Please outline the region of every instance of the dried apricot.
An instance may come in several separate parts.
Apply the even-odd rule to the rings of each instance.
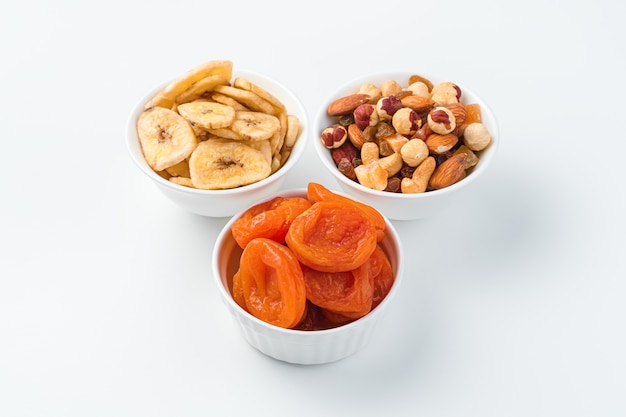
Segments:
[[[335,193],[318,183],[310,182],[307,188],[307,199],[313,203],[323,201],[337,201],[353,205],[361,209],[368,215],[375,226],[377,233],[377,241],[381,242],[384,238],[386,227],[385,219],[376,209],[368,205],[351,199]]]
[[[270,239],[264,238],[257,238],[250,241],[243,250],[240,260],[240,267],[237,273],[239,282],[247,310],[253,315],[261,320],[282,328],[293,328],[302,320],[306,307],[306,292],[302,269],[297,259],[289,248]]]
[[[376,307],[386,296],[389,292],[394,282],[394,273],[389,259],[383,249],[379,245],[377,247],[368,261],[370,266],[370,272],[372,276],[373,284],[373,292],[372,309]]]
[[[234,222],[231,228],[231,233],[238,244],[242,249],[253,239],[259,237],[269,238],[281,244],[285,242],[285,236],[292,221],[302,212],[313,204],[305,198],[299,197],[276,197],[266,202],[260,203],[250,208],[243,213],[241,217]]]
[[[304,265],[322,272],[333,272],[350,271],[360,266],[369,259],[377,245],[377,234],[376,229],[369,216],[355,205],[336,201],[321,201],[314,204],[294,219],[284,239],[299,261]]]
[[[306,290],[307,298],[310,302],[324,309],[355,319],[363,316],[371,310],[373,295],[372,282],[369,263],[367,262],[354,270],[342,272],[323,272],[304,266],[302,267]]]

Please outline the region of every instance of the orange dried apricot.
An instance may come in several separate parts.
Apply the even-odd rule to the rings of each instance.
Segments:
[[[377,244],[377,231],[369,216],[355,205],[336,201],[321,201],[314,204],[308,209],[295,218],[286,234],[285,241],[302,264],[322,272],[333,272],[350,271],[360,266],[369,259]]]
[[[372,309],[376,307],[386,296],[389,292],[394,282],[394,273],[389,259],[383,249],[379,245],[377,247],[368,261],[370,266],[370,271],[372,275],[373,285],[373,292]]]
[[[342,272],[323,272],[304,266],[302,267],[307,299],[312,303],[326,310],[354,319],[361,317],[368,313],[371,309],[373,297],[373,290],[369,263],[367,262],[354,270]]]
[[[241,290],[237,290],[234,283],[233,294],[242,293],[247,311],[259,319],[279,327],[292,328],[300,322],[305,314],[306,304],[306,292],[302,269],[297,259],[289,248],[270,239],[264,238],[255,238],[248,243],[242,252],[239,269],[235,276],[238,281],[237,286],[241,285]]]
[[[231,228],[231,233],[238,244],[242,249],[253,239],[259,237],[269,238],[279,243],[284,243],[286,234],[290,224],[299,214],[311,206],[312,203],[305,198],[299,197],[276,197],[266,202],[260,203],[250,208],[243,213],[241,217],[234,222]]]
[[[323,201],[336,201],[353,205],[364,211],[368,215],[375,226],[377,233],[377,241],[382,241],[385,235],[386,225],[384,217],[374,208],[368,205],[351,199],[335,193],[318,183],[310,182],[307,187],[307,199],[313,203]]]

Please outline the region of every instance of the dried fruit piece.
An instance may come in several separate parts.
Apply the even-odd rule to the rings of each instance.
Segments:
[[[231,130],[244,139],[253,141],[270,139],[275,133],[279,131],[281,127],[279,119],[271,114],[253,111],[240,111],[235,112],[235,116],[230,127]]]
[[[178,113],[184,117],[192,126],[207,129],[214,129],[227,127],[231,125],[235,118],[235,110],[229,106],[214,102],[191,102],[178,105],[177,109]]]
[[[223,189],[232,188],[256,182],[266,178],[271,172],[271,167],[266,155],[260,150],[252,147],[240,141],[233,141],[225,139],[210,139],[199,143],[193,152],[189,160],[191,178],[195,187],[202,189]]]
[[[248,243],[254,239],[261,237],[271,239],[281,244],[285,242],[285,236],[290,225],[296,217],[310,207],[313,204],[305,198],[297,197],[276,197],[266,202],[260,203],[249,208],[232,224],[231,231],[234,239],[241,248],[245,248]]]
[[[304,316],[306,305],[306,289],[300,263],[289,248],[270,239],[258,238],[248,243],[241,255],[237,281],[241,290],[247,309],[250,313],[261,320],[282,328],[291,328],[297,325]]]
[[[466,111],[466,118],[464,122],[466,124],[470,124],[476,122],[482,122],[482,115],[480,105],[477,103],[473,103],[465,105]]]
[[[322,272],[339,272],[352,270],[362,265],[371,255],[377,245],[377,233],[374,224],[366,213],[354,205],[335,201],[321,201],[315,203],[308,209],[294,219],[286,235],[286,242],[300,262],[304,265]]]
[[[392,265],[386,253],[379,244],[368,261],[373,283],[372,310],[388,295],[395,280]]]
[[[369,188],[380,191],[386,189],[388,176],[386,171],[377,160],[368,164],[363,164],[355,167],[355,172],[358,182],[362,185]]]
[[[336,201],[341,203],[354,205],[365,213],[369,217],[377,231],[377,241],[381,242],[384,238],[384,234],[386,229],[386,225],[384,217],[374,208],[368,205],[335,193],[318,183],[313,182],[309,182],[307,189],[307,197],[310,202],[329,201]]]
[[[306,290],[307,299],[312,303],[322,308],[344,315],[349,315],[352,320],[363,316],[370,312],[373,300],[373,282],[370,272],[370,266],[368,262],[365,263],[353,270],[340,272],[324,272],[303,266],[302,268]]]
[[[156,171],[161,171],[188,158],[197,145],[197,137],[188,122],[176,112],[162,107],[151,107],[140,114],[137,123],[137,133],[146,162]]]
[[[470,149],[466,146],[465,145],[461,145],[454,153],[454,154],[463,153],[467,154],[467,159],[465,163],[465,168],[466,170],[478,164],[479,160],[479,157]]]

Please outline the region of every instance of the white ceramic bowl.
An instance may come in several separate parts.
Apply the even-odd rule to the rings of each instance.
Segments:
[[[263,353],[278,360],[296,364],[308,365],[330,363],[352,355],[364,347],[372,337],[375,327],[381,316],[392,302],[401,284],[404,268],[403,253],[402,246],[397,233],[392,224],[386,219],[386,236],[381,245],[389,257],[395,276],[394,284],[385,298],[378,306],[365,316],[348,324],[327,330],[306,331],[280,328],[258,319],[244,310],[234,301],[229,288],[234,273],[238,268],[241,250],[232,236],[230,229],[235,220],[243,213],[238,213],[225,226],[216,240],[212,257],[212,269],[222,301],[242,332],[244,338],[249,344]],[[278,195],[286,197],[297,196],[306,196],[306,189],[296,189],[283,191],[260,201],[267,201]]]
[[[437,76],[426,74],[419,74],[435,84],[446,81],[452,82],[458,85],[462,91],[461,102],[466,104],[475,103],[479,104],[481,108],[482,122],[489,131],[492,137],[492,141],[488,148],[480,152],[480,162],[467,177],[453,185],[439,190],[416,194],[404,194],[373,190],[351,180],[339,172],[328,149],[324,147],[319,138],[322,131],[338,120],[327,115],[327,108],[330,103],[339,98],[356,92],[363,83],[370,83],[380,86],[384,81],[394,80],[404,86],[412,74],[408,72],[386,72],[363,76],[344,84],[331,94],[328,99],[320,107],[316,115],[311,131],[315,148],[322,162],[334,177],[343,191],[353,197],[376,208],[389,219],[396,220],[414,220],[430,217],[453,203],[473,183],[479,179],[488,168],[493,159],[499,144],[500,139],[497,121],[490,107],[475,93],[470,89],[452,79],[444,79]]]
[[[143,110],[144,104],[170,82],[163,83],[149,92],[137,102],[130,115],[127,122],[126,135],[127,147],[131,157],[136,165],[156,186],[164,195],[181,208],[192,213],[210,217],[228,217],[266,196],[277,192],[286,178],[286,174],[294,167],[304,152],[308,138],[308,121],[305,108],[298,98],[286,87],[275,80],[260,74],[234,68],[232,77],[242,77],[262,87],[280,100],[286,106],[288,113],[298,117],[301,125],[301,132],[289,158],[283,167],[268,177],[256,183],[232,189],[222,190],[203,190],[182,186],[171,182],[156,174],[146,162],[143,155],[136,131],[136,121]]]

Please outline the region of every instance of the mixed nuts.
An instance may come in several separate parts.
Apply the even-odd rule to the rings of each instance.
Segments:
[[[460,87],[452,82],[433,83],[418,74],[410,76],[405,87],[395,80],[387,80],[379,86],[366,82],[356,92],[337,99],[327,106],[327,113],[335,122],[319,133],[322,144],[328,148],[339,171],[348,178],[370,188],[382,191],[408,193],[420,193],[445,188],[465,178],[479,162],[481,152],[489,146],[492,141],[491,134],[482,122],[480,105],[476,103],[463,103]]]

